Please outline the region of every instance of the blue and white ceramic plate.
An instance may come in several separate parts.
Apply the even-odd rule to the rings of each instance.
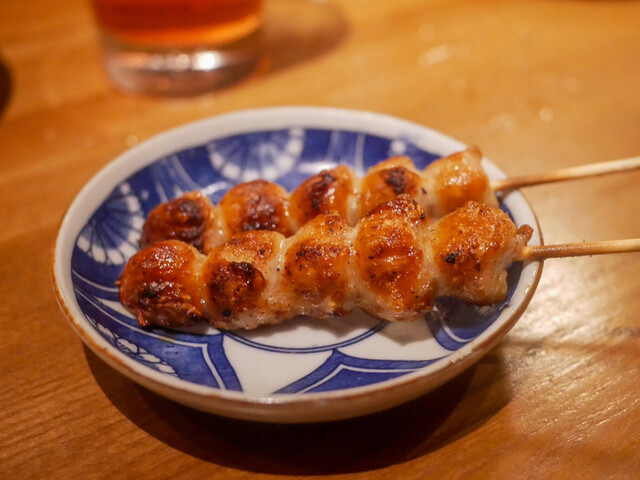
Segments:
[[[385,323],[359,312],[337,319],[321,320],[297,318],[281,326],[265,327],[249,332],[228,332],[201,325],[180,331],[139,327],[133,316],[119,304],[115,283],[128,258],[135,252],[144,219],[154,205],[198,188],[216,202],[233,184],[258,178],[276,181],[291,190],[305,178],[335,164],[347,164],[361,174],[371,166],[392,155],[407,154],[422,168],[437,158],[465,148],[463,144],[428,128],[379,114],[334,109],[287,107],[245,111],[209,118],[157,136],[118,157],[91,180],[72,203],[61,224],[54,252],[53,279],[60,305],[80,338],[111,366],[142,385],[173,400],[212,413],[244,419],[274,422],[315,422],[363,415],[408,401],[440,385],[478,360],[508,332],[526,307],[536,287],[541,269],[540,263],[512,266],[509,275],[509,293],[506,302],[489,308],[477,308],[453,301],[440,301],[434,311],[412,324]],[[517,224],[527,223],[536,230],[531,245],[541,241],[535,216],[524,198],[517,192],[505,197],[503,205]],[[491,178],[504,177],[498,168],[485,159],[485,168]]]

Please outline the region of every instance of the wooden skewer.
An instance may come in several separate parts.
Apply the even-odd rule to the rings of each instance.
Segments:
[[[640,156],[628,158],[559,169],[544,173],[519,176],[510,178],[491,180],[490,184],[493,191],[509,190],[525,186],[541,184],[608,174],[628,171],[640,169]]]
[[[549,245],[533,246],[525,246],[519,256],[519,260],[542,260],[550,258],[555,258],[579,256],[586,256],[616,253],[635,252],[640,251],[640,238],[633,239],[602,241]]]

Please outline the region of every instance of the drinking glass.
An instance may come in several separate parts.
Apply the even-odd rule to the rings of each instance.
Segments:
[[[97,22],[103,38],[104,60],[107,72],[115,84],[127,91],[157,95],[187,95],[201,93],[233,83],[250,73],[257,65],[261,56],[261,46],[262,0],[91,0]]]

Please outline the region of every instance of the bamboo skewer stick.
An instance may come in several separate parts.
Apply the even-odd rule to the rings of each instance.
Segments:
[[[579,256],[587,256],[605,254],[633,252],[640,251],[640,238],[634,238],[634,239],[599,241],[550,245],[530,246],[525,246],[519,256],[519,260],[542,260],[550,258],[555,258]]]
[[[491,188],[495,191],[508,190],[526,186],[576,179],[635,170],[640,168],[640,156],[628,158],[559,169],[544,173],[518,176],[504,179],[496,179],[490,181]]]

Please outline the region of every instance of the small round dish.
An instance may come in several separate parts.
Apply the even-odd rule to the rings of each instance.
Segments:
[[[192,190],[201,190],[216,203],[233,184],[258,178],[276,181],[291,191],[306,177],[336,164],[346,164],[361,174],[374,164],[397,153],[410,156],[420,169],[435,159],[463,149],[464,145],[436,131],[402,120],[368,112],[302,107],[282,107],[243,111],[213,117],[163,133],[124,153],[99,172],[79,193],[63,218],[54,248],[52,277],[59,304],[82,341],[107,363],[136,382],[175,401],[210,413],[248,420],[272,422],[317,422],[361,416],[409,401],[446,382],[474,363],[504,337],[529,304],[542,270],[539,262],[510,266],[508,298],[502,304],[480,308],[445,299],[439,300],[435,309],[419,321],[407,324],[381,322],[360,312],[323,321],[303,317],[278,326],[260,328],[249,332],[227,332],[201,324],[180,331],[139,327],[132,315],[119,304],[116,281],[126,262],[135,251],[145,217],[156,204]],[[522,195],[514,191],[503,199],[503,207],[518,225],[530,224],[535,230],[532,246],[542,242],[534,213]],[[503,173],[487,159],[483,163],[490,178],[504,178]]]

